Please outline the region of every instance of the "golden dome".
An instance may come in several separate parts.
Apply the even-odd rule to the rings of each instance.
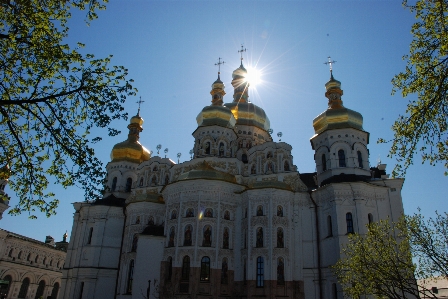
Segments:
[[[230,103],[227,103],[223,106],[230,109],[233,115],[236,120],[236,125],[244,125],[255,126],[267,131],[270,127],[270,121],[266,114],[264,110],[258,106],[250,102],[234,102]]]
[[[313,126],[316,134],[319,134],[326,130],[346,128],[352,128],[362,130],[363,118],[360,113],[344,107],[341,98],[344,92],[340,89],[341,85],[341,82],[334,79],[332,73],[330,80],[325,84],[326,90],[325,96],[329,99],[328,104],[328,109],[322,113],[313,120]]]
[[[130,123],[133,124],[139,124],[137,125],[142,126],[143,122],[144,122],[142,118],[138,115],[140,114],[138,114],[134,116],[130,119]]]
[[[196,119],[199,126],[205,126],[218,125],[224,127],[233,127],[236,122],[234,116],[229,108],[222,106],[217,106],[213,105],[211,106],[205,106],[202,110],[198,115]]]
[[[137,114],[136,116],[132,117],[128,126],[129,132],[128,139],[115,145],[112,150],[111,154],[111,158],[112,162],[123,161],[127,161],[137,163],[141,163],[150,159],[151,155],[150,151],[143,146],[139,141],[139,133],[144,129],[140,126],[143,124],[143,119]]]

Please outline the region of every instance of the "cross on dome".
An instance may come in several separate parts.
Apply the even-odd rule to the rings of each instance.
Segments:
[[[245,52],[246,52],[246,48],[243,47],[245,46],[241,45],[241,50],[238,50],[238,53],[240,53],[241,57],[240,56],[241,64],[242,65],[243,56],[242,56],[244,51]]]
[[[141,104],[145,102],[146,101],[142,101],[141,96],[140,97],[139,101],[135,102],[138,104],[138,111],[137,115],[139,116],[139,115]]]
[[[326,62],[324,62],[324,64],[329,65],[331,78],[334,76],[332,74],[333,64],[337,62],[333,60],[331,60],[331,56],[328,56],[328,61]]]
[[[221,59],[223,59],[219,57],[218,59],[218,63],[215,63],[215,66],[218,66],[218,80],[220,76],[220,66],[226,62],[222,61],[221,63]]]

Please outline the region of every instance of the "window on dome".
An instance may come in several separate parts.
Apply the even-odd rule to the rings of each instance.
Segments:
[[[117,181],[117,177],[114,177],[112,183],[111,190],[113,193],[116,189]]]
[[[225,155],[225,148],[224,143],[221,142],[219,145],[219,156],[222,157]]]
[[[205,145],[205,154],[209,155],[211,151],[211,146],[210,142],[206,142]]]
[[[353,222],[353,218],[351,213],[347,213],[346,216],[347,232],[347,234],[354,233]]]
[[[92,226],[89,230],[88,241],[87,239],[87,244],[91,244],[93,232],[93,228]]]
[[[363,168],[363,164],[362,153],[359,151],[357,151],[358,164],[360,168]]]
[[[346,167],[345,153],[342,149],[338,151],[338,157],[339,163],[339,167]]]
[[[125,192],[131,192],[132,184],[132,178],[128,178],[126,182]]]

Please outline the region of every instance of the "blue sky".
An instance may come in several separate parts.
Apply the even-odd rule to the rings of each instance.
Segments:
[[[225,102],[232,102],[231,72],[239,66],[239,50],[242,43],[247,50],[244,54],[244,64],[261,70],[263,83],[249,89],[250,100],[264,109],[270,119],[275,141],[280,130],[283,134],[282,140],[292,145],[295,166],[303,173],[316,171],[309,139],[314,135],[312,120],[327,108],[324,84],[329,80],[329,69],[324,63],[329,55],[335,60],[334,75],[342,84],[344,105],[362,114],[364,118],[364,129],[370,133],[370,164],[375,166],[379,157],[387,165],[387,173],[391,172],[395,160],[387,158],[389,145],[376,145],[377,138],[392,139],[391,125],[412,98],[403,99],[399,94],[392,96],[391,78],[406,67],[401,57],[408,52],[411,39],[410,29],[415,17],[396,0],[372,1],[365,0],[349,1],[193,1],[160,1],[112,0],[89,27],[83,22],[85,14],[74,10],[67,42],[73,45],[78,41],[87,44],[83,51],[101,58],[113,53],[113,64],[126,66],[139,92],[137,97],[128,99],[124,106],[131,117],[136,114],[138,97],[145,101],[142,105],[141,115],[145,120],[141,143],[154,152],[157,144],[169,149],[168,156],[177,162],[176,154],[181,153],[181,162],[190,159],[189,151],[193,146],[194,138],[190,135],[197,128],[196,115],[211,101],[210,88],[217,75],[215,64],[221,56],[225,62],[221,70],[221,78],[226,86]],[[411,215],[421,206],[423,214],[430,216],[436,211],[448,211],[444,187],[447,182],[442,165],[435,166],[423,165],[418,157],[414,165],[409,169],[402,194],[405,212]],[[67,229],[70,235],[73,218],[73,202],[83,200],[83,191],[74,187],[65,190],[55,185],[50,188],[62,199],[57,214],[48,219],[42,213],[37,220],[28,220],[28,215],[12,216],[5,214],[0,227],[40,240],[50,234],[58,240]],[[93,131],[106,138],[96,147],[96,153],[105,164],[110,161],[110,152],[113,145],[127,138],[127,121],[118,121],[112,124],[123,132],[114,138],[106,136],[107,131]],[[12,206],[17,202],[15,195],[10,193]]]

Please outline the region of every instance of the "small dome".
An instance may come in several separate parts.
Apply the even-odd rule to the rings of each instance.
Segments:
[[[235,79],[237,77],[246,77],[247,73],[247,71],[244,67],[242,63],[241,64],[238,68],[234,70],[232,74],[232,78]]]
[[[129,132],[128,139],[115,145],[112,150],[111,155],[111,162],[122,161],[128,161],[136,163],[141,163],[150,159],[151,155],[150,151],[143,146],[139,141],[139,133],[144,129],[140,126],[143,124],[143,120],[138,113],[136,116],[132,117],[128,126]]]
[[[360,113],[344,107],[341,98],[343,92],[341,89],[341,82],[335,79],[331,71],[331,78],[325,85],[326,91],[325,95],[328,99],[328,109],[322,113],[313,120],[313,125],[316,135],[326,130],[348,128],[352,128],[362,130],[363,118]]]
[[[139,115],[140,114],[138,114],[134,116],[130,119],[130,123],[133,124],[139,124],[137,125],[142,126],[144,121]]]
[[[205,106],[202,110],[198,115],[196,119],[199,126],[205,126],[218,125],[224,127],[232,127],[235,125],[236,121],[230,109],[226,107],[222,106],[213,105],[211,106]]]
[[[357,129],[363,131],[363,118],[361,114],[348,108],[343,107],[338,109],[333,109],[329,108],[318,116],[313,120],[313,125],[315,132],[315,134],[319,134],[326,130],[348,128],[352,128]]]
[[[225,85],[224,84],[220,79],[219,75],[218,78],[212,85],[212,90],[215,89],[223,90],[225,89]]]
[[[230,109],[233,115],[236,120],[236,125],[244,125],[255,126],[267,131],[270,127],[270,121],[266,114],[264,110],[258,106],[252,103],[248,102],[234,102],[230,103],[223,104],[224,106]]]

